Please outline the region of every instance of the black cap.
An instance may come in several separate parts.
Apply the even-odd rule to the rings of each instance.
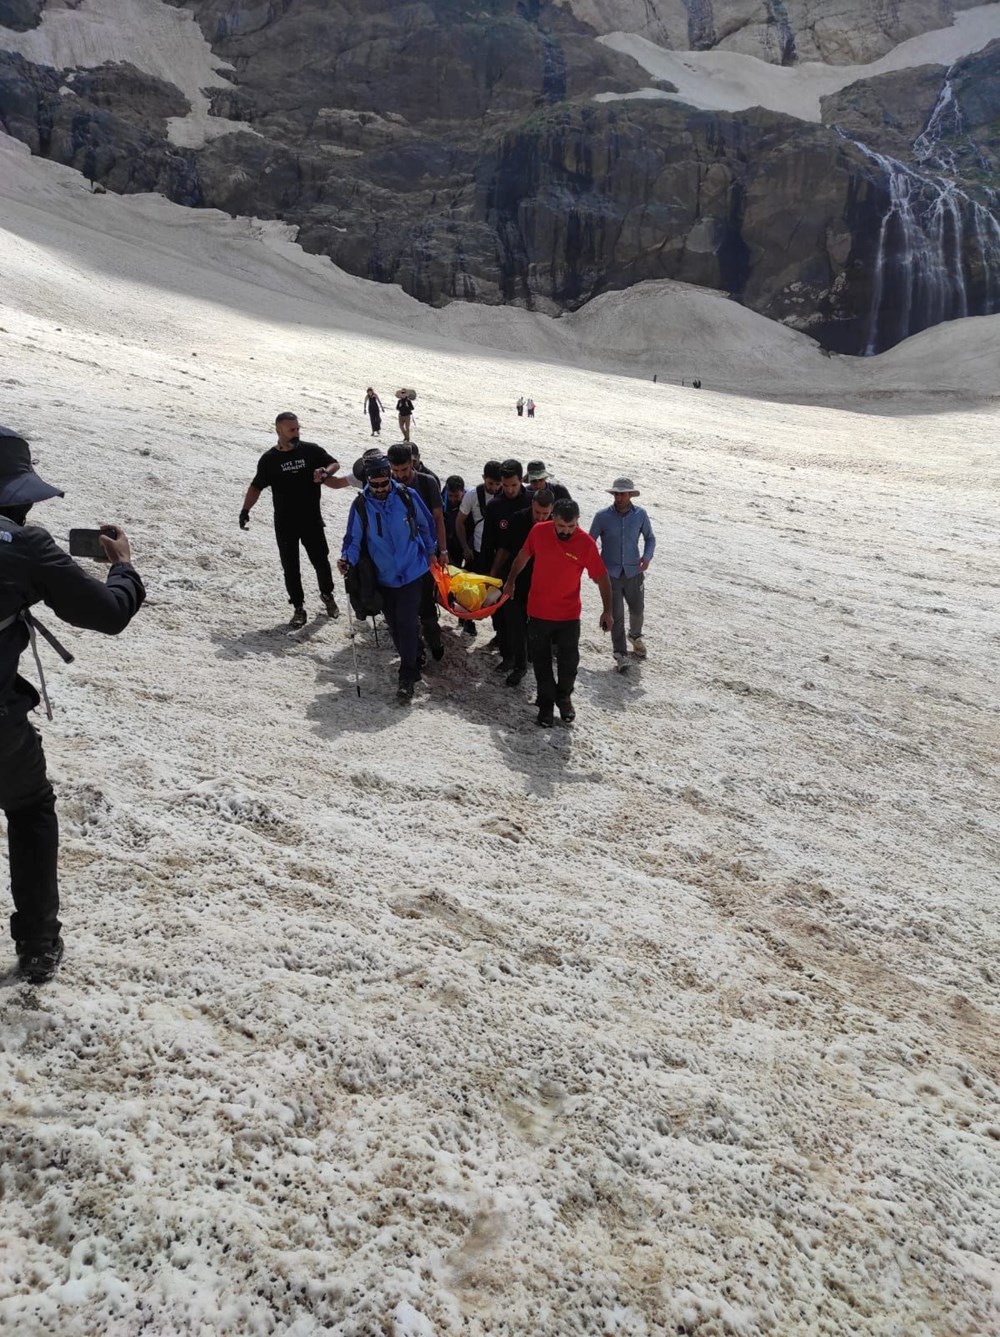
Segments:
[[[61,490],[47,483],[35,472],[32,464],[29,445],[23,437],[11,428],[0,426],[0,506],[21,506],[34,504],[64,494]]]
[[[364,461],[365,475],[366,481],[374,477],[382,477],[391,475],[391,465],[388,458],[381,455]]]

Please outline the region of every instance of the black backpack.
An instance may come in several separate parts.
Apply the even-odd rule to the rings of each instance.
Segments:
[[[359,494],[351,505],[359,517],[362,528],[362,536],[358,560],[355,564],[349,567],[345,579],[345,589],[355,616],[362,621],[370,617],[374,618],[383,611],[383,600],[378,581],[377,569],[368,549],[367,538],[369,521],[364,496]],[[417,539],[418,532],[414,507],[407,487],[401,487],[400,491],[407,509],[411,535]]]

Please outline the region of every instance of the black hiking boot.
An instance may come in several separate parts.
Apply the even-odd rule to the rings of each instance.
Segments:
[[[565,723],[572,723],[576,717],[575,709],[572,704],[570,696],[557,700],[557,704],[559,711],[561,720]]]
[[[401,703],[408,703],[412,700],[414,693],[414,685],[412,681],[408,680],[400,680],[397,691],[397,700]]]
[[[475,638],[478,634],[475,620],[467,619],[463,621],[462,631],[465,635],[471,638]]]
[[[522,667],[515,667],[507,676],[505,680],[505,684],[510,687],[515,687],[519,685],[526,675],[526,669]]]
[[[540,727],[550,729],[554,727],[554,721],[553,706],[551,704],[540,707],[536,720],[536,724]]]
[[[17,951],[21,976],[30,983],[37,984],[45,983],[53,977],[64,954],[64,944],[61,936],[47,944],[17,943]]]
[[[442,636],[439,630],[436,637],[428,637],[428,641],[431,655],[435,661],[439,661],[444,657],[445,649]]]
[[[333,593],[321,596],[323,602],[327,613],[333,619],[339,618],[340,610]]]
[[[305,626],[307,620],[307,616],[304,607],[300,606],[295,608],[288,625],[290,629],[299,629]]]
[[[508,674],[515,666],[513,661],[504,657],[501,661],[494,666],[494,671],[498,673]]]

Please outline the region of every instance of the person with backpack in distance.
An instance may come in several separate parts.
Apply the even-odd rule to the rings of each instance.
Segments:
[[[320,503],[320,485],[337,489],[350,486],[349,478],[336,476],[339,463],[317,444],[300,441],[298,416],[289,412],[279,413],[275,421],[277,443],[260,457],[254,478],[247,491],[239,517],[240,529],[248,529],[251,510],[267,487],[271,487],[274,510],[274,530],[288,598],[294,609],[289,628],[300,629],[306,622],[299,549],[301,543],[316,572],[321,599],[329,617],[339,617]]]
[[[656,541],[647,512],[631,500],[640,494],[631,478],[622,476],[614,480],[609,490],[613,498],[613,504],[596,513],[590,527],[590,534],[599,544],[603,560],[611,578],[613,623],[612,628],[612,648],[618,672],[626,672],[629,666],[625,628],[625,607],[629,613],[629,638],[636,659],[645,659],[647,651],[642,637],[644,617],[644,575],[654,557]]]
[[[10,924],[22,976],[31,983],[43,983],[53,976],[63,955],[58,884],[58,824],[40,736],[27,717],[40,701],[39,693],[17,672],[21,654],[30,643],[40,672],[41,666],[35,646],[37,631],[50,640],[50,636],[28,610],[42,601],[60,618],[72,625],[114,636],[125,629],[145,599],[145,586],[131,562],[129,541],[120,527],[103,526],[98,540],[110,565],[104,582],[99,582],[58,547],[44,528],[24,525],[33,504],[64,494],[35,474],[27,441],[10,428],[0,427],[0,806],[7,820],[10,884],[15,909]]]
[[[385,456],[366,460],[366,485],[350,508],[338,569],[349,581],[352,570],[359,566],[363,555],[371,562],[383,613],[400,660],[397,698],[404,703],[413,698],[414,684],[421,679],[420,607],[425,581],[436,558],[438,543],[432,518],[418,493],[393,481],[391,463]]]
[[[412,393],[404,389],[397,392],[397,401],[396,408],[400,430],[405,441],[409,442],[412,416],[414,412],[414,406]]]
[[[372,387],[367,387],[364,408],[369,417],[372,437],[380,435],[381,423],[381,414],[384,410],[378,395]]]

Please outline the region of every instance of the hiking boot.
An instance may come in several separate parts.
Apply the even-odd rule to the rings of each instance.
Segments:
[[[499,635],[494,635],[486,645],[486,649],[489,651],[499,648],[500,643],[500,639]]]
[[[506,658],[504,658],[496,665],[494,671],[498,673],[508,673],[515,668],[514,662]]]
[[[339,618],[340,610],[333,593],[321,596],[323,602],[327,613],[333,619]]]
[[[510,687],[515,687],[519,685],[526,675],[526,669],[522,667],[515,667],[507,676],[505,680],[505,684]]]
[[[632,651],[635,657],[641,659],[645,659],[647,655],[647,651],[643,640],[640,635],[632,639]]]
[[[616,653],[614,656],[616,666],[618,673],[626,673],[629,667],[629,662],[627,654],[623,653]]]
[[[572,704],[571,698],[568,697],[557,700],[556,704],[559,710],[561,720],[565,723],[572,723],[576,717],[576,711]]]
[[[400,681],[397,691],[397,700],[403,703],[407,703],[412,700],[414,693],[414,685],[412,681]]]
[[[445,649],[443,641],[440,634],[434,639],[430,640],[430,650],[432,658],[436,661],[440,661],[444,657]]]
[[[540,727],[550,729],[554,726],[554,716],[552,704],[540,708],[536,720],[536,724]]]
[[[305,626],[307,620],[307,616],[304,607],[300,606],[295,608],[288,625],[290,629],[299,629]]]
[[[64,944],[61,936],[47,944],[16,944],[21,976],[30,983],[39,984],[49,981],[55,973],[64,953]]]
[[[471,638],[475,638],[478,634],[475,620],[467,619],[463,621],[462,631],[465,635]]]

